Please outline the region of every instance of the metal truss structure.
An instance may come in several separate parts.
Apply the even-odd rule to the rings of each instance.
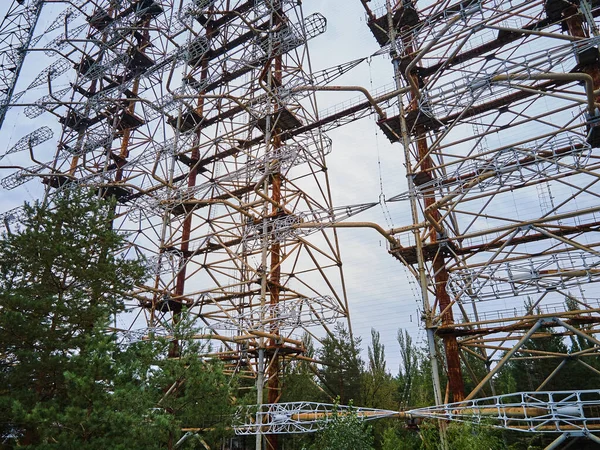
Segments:
[[[5,16],[0,23],[0,128],[3,123],[11,101],[18,101],[24,92],[14,95],[16,83],[28,48],[35,43],[33,36],[36,25],[42,11],[43,0],[37,0],[26,3],[22,1],[14,0],[9,7]]]
[[[0,29],[3,78],[0,88],[0,125],[9,106],[22,105],[24,115],[38,125],[0,156],[0,162],[27,160],[0,181],[2,189],[16,189],[32,180],[42,180],[48,196],[66,189],[86,188],[117,199],[115,228],[128,235],[123,255],[145,255],[152,277],[134,292],[135,303],[120,332],[129,343],[155,335],[170,337],[184,314],[199,327],[195,337],[214,343],[212,353],[226,361],[228,370],[256,379],[258,409],[246,434],[256,434],[258,447],[265,427],[279,430],[268,437],[269,448],[277,448],[276,433],[313,430],[293,421],[325,414],[330,406],[277,404],[282,390],[281,367],[285,359],[304,358],[300,332],[323,337],[332,323],[349,317],[336,227],[372,227],[387,238],[389,250],[420,282],[437,404],[444,405],[436,336],[442,341],[448,382],[446,397],[457,403],[478,397],[510,358],[555,358],[557,366],[540,385],[540,390],[571,360],[599,372],[584,359],[597,356],[600,306],[596,284],[600,274],[599,165],[596,148],[600,147],[600,35],[596,23],[600,6],[595,0],[483,0],[380,3],[379,7],[363,0],[368,25],[382,49],[374,55],[392,55],[395,84],[371,93],[358,86],[332,86],[332,82],[368,57],[312,72],[306,43],[326,32],[326,19],[318,13],[305,17],[297,0],[81,0],[61,1],[16,0]],[[374,114],[385,136],[404,150],[409,189],[387,200],[409,204],[412,222],[387,232],[377,224],[344,222],[378,203],[333,207],[325,160],[332,147],[327,131]],[[527,342],[553,331],[587,340],[590,347],[571,354],[529,351]],[[13,94],[25,54],[36,52],[48,62],[23,91]],[[482,360],[489,372],[472,391],[466,393],[461,368],[470,366],[467,356]],[[357,98],[326,110],[316,108],[320,91],[356,91]],[[54,18],[43,32],[35,31],[43,3],[52,3]],[[1,214],[0,226],[9,227],[22,214],[19,208]],[[41,157],[37,149],[58,138],[55,155]],[[49,125],[48,120],[60,122],[60,135]],[[557,393],[560,401],[579,402]],[[172,357],[180,351],[174,339]]]
[[[341,416],[348,414],[354,414],[364,420],[370,420],[388,417],[399,417],[401,413],[394,411],[369,408],[364,408],[312,402],[286,402],[288,403],[264,404],[259,407],[245,407],[238,411],[234,428],[237,435],[250,435],[263,434],[267,435],[305,433],[316,432],[323,429],[336,415]]]
[[[598,207],[600,166],[596,149],[600,146],[600,69],[598,21],[600,4],[586,0],[507,1],[485,0],[421,2],[401,1],[375,5],[363,0],[368,25],[383,50],[391,52],[398,93],[397,103],[385,110],[386,118],[378,122],[386,136],[404,149],[409,190],[389,198],[388,202],[406,202],[412,211],[412,223],[390,230],[399,244],[390,246],[390,253],[410,269],[421,287],[437,404],[474,399],[492,384],[494,376],[510,358],[543,358],[556,360],[556,368],[540,381],[540,390],[571,360],[589,367],[591,377],[600,375],[585,359],[598,357],[600,314],[597,291],[600,244]],[[530,351],[526,342],[549,333],[582,338],[589,348],[568,354]],[[473,357],[486,365],[488,373],[473,390],[466,392],[462,372]],[[442,342],[448,382],[444,400],[436,336]]]
[[[405,412],[406,417],[419,418],[427,418],[474,423],[504,429],[523,432],[542,433],[576,433],[587,435],[600,432],[600,416],[598,408],[600,404],[600,390],[587,390],[585,391],[548,391],[522,392],[504,395],[482,398],[439,406],[415,409]]]
[[[309,433],[321,430],[336,417],[352,414],[364,420],[393,417],[405,419],[429,419],[464,422],[508,430],[530,433],[561,434],[547,449],[554,448],[569,437],[585,437],[600,444],[600,438],[594,434],[600,432],[600,390],[594,390],[563,392],[552,391],[521,392],[399,412],[395,411],[306,402],[296,402],[263,405],[259,408],[246,408],[238,412],[238,422],[234,427],[237,435]]]
[[[530,433],[551,433],[560,435],[544,449],[546,450],[556,449],[569,438],[586,438],[596,443],[600,443],[600,439],[597,435],[600,431],[600,415],[598,407],[600,403],[600,390],[586,390],[584,391],[547,391],[523,392],[477,399],[438,406],[411,410],[404,413],[405,417],[434,419],[472,423],[508,430]]]
[[[307,402],[296,402],[272,404],[264,404],[259,407],[248,407],[239,410],[234,428],[237,435],[270,435],[319,432],[337,417],[353,413],[362,420],[370,420],[393,417],[413,421],[423,419],[463,422],[526,433],[560,434],[555,440],[547,446],[546,450],[556,449],[569,438],[585,438],[600,444],[600,439],[596,434],[600,432],[600,390],[585,390],[581,391],[546,391],[524,392],[495,396],[405,411],[396,411]]]
[[[26,32],[15,51],[21,64],[26,53],[34,52],[49,63],[17,97],[8,92],[4,105],[23,105],[25,117],[43,124],[0,155],[0,159],[32,161],[24,166],[5,166],[14,170],[0,182],[3,189],[13,190],[33,180],[41,180],[49,197],[63,190],[84,188],[117,200],[115,226],[129,241],[122,255],[144,255],[152,278],[134,291],[135,302],[119,331],[127,343],[158,336],[169,338],[184,315],[199,328],[194,338],[212,342],[210,355],[224,359],[228,371],[256,379],[257,402],[277,403],[282,391],[281,368],[284,361],[303,356],[302,332],[308,332],[318,339],[329,333],[329,325],[349,316],[335,225],[378,203],[333,207],[325,159],[332,145],[325,131],[376,112],[395,95],[394,88],[374,98],[363,88],[330,86],[331,82],[367,58],[312,73],[306,44],[326,31],[327,20],[319,13],[303,16],[301,3],[294,0],[72,0],[51,2],[54,18],[46,30],[33,39],[36,20],[28,20]],[[317,91],[356,91],[362,99],[322,114],[317,111]],[[56,155],[41,157],[37,146],[54,138],[54,131],[45,124],[47,120],[61,122]],[[39,15],[43,1],[18,1],[15,6]],[[20,220],[20,207],[1,215],[3,227]],[[277,448],[276,437],[268,437],[268,448]],[[171,355],[178,356],[179,346],[174,338]],[[7,80],[14,88],[16,77]]]

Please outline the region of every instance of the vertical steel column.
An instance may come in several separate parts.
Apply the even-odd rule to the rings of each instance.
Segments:
[[[278,351],[276,339],[269,339],[269,352],[270,356],[267,385],[267,397],[269,403],[277,403],[281,395],[280,364],[280,358]],[[281,251],[281,246],[279,242],[273,242],[270,249],[269,286],[270,303],[272,310],[276,310],[280,299]],[[280,205],[282,200],[282,174],[278,171],[271,175],[271,190],[272,208],[271,215],[274,221],[282,211],[280,207],[274,204]],[[271,73],[271,62],[268,68],[268,85],[271,90],[275,85],[279,86],[283,85],[282,57],[279,53],[274,59],[273,63],[274,73]],[[272,23],[275,28],[282,24],[281,16],[282,12],[280,2],[276,1],[273,6]],[[278,436],[270,433],[267,437],[267,450],[278,450]],[[275,150],[282,147],[282,141],[276,129],[273,133],[271,145],[267,147]],[[277,324],[271,326],[270,334],[279,335]]]
[[[440,374],[437,354],[435,346],[435,337],[431,322],[431,306],[429,300],[429,296],[425,263],[419,230],[415,227],[414,234],[417,250],[419,281],[423,304],[430,362],[432,366],[432,377],[434,393],[436,404],[443,404],[443,399],[441,389]],[[410,191],[414,193],[414,181],[412,175],[412,166],[410,163],[410,139],[405,118],[405,114],[402,95],[398,94],[399,116],[401,131],[401,141],[404,151],[404,156],[406,163],[407,179]],[[396,40],[396,34],[393,26],[392,11],[389,0],[387,0],[388,20],[388,25],[391,45],[394,51],[394,56],[392,60],[396,85],[396,89],[399,90],[403,88],[401,81],[401,70],[398,59],[400,54]],[[417,199],[411,195],[410,200],[412,220],[414,224],[419,222]]]
[[[448,381],[453,402],[458,402],[464,400],[464,383],[457,340],[454,334],[445,334],[442,338],[445,350],[447,367]],[[451,299],[447,292],[448,272],[446,268],[444,257],[439,250],[435,255],[432,262],[433,278],[435,285],[435,294],[439,309],[442,314],[442,326],[454,324],[453,312],[450,307]],[[416,141],[418,162],[416,166],[411,168],[411,174],[415,172],[423,172],[434,178],[434,164],[430,155],[430,151],[427,141],[427,133],[424,125],[416,125]],[[407,71],[405,75],[411,88],[411,99],[407,112],[413,111],[418,112],[418,101],[420,97],[418,76],[412,71]],[[424,197],[424,210],[437,205],[434,195]],[[409,57],[415,52],[411,42],[405,40],[404,45],[405,51],[403,57]],[[430,243],[438,242],[437,232],[432,225],[429,231]],[[441,215],[438,209],[431,209],[431,215],[438,224],[441,220]],[[408,167],[411,161],[406,161]]]

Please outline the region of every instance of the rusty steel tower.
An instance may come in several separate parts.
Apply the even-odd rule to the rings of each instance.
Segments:
[[[420,284],[438,404],[494,394],[493,377],[511,358],[556,360],[554,368],[538,381],[540,390],[571,363],[586,366],[591,377],[598,377],[598,371],[585,361],[598,357],[600,313],[599,290],[594,284],[600,274],[598,186],[600,171],[597,149],[600,145],[600,69],[598,21],[600,6],[587,0],[505,1],[470,0],[425,2],[397,1],[373,6],[364,0],[368,26],[380,46],[391,53],[394,73],[401,95],[386,119],[378,122],[388,138],[404,151],[409,190],[389,198],[388,202],[405,202],[412,214],[412,222],[391,231],[400,243],[389,252],[409,268]],[[587,343],[585,349],[565,354],[532,350],[530,341],[550,334],[579,337]],[[465,388],[463,371],[471,369],[468,356],[484,363],[488,372],[471,391]],[[445,392],[438,376],[443,369],[448,381]]]
[[[20,61],[31,52],[49,63],[25,90],[13,96],[14,81],[4,107],[24,106],[25,117],[45,124],[23,137],[2,156],[35,164],[18,166],[1,184],[8,191],[33,180],[41,180],[49,196],[63,189],[86,188],[117,199],[115,227],[127,235],[128,245],[124,253],[145,255],[152,276],[133,293],[137,300],[120,328],[128,339],[139,339],[151,334],[170,336],[175,325],[185,317],[201,328],[195,337],[212,343],[210,354],[225,361],[227,370],[255,379],[259,402],[276,403],[281,395],[283,362],[303,356],[302,332],[308,332],[318,339],[329,333],[329,325],[349,317],[336,230],[330,226],[374,204],[333,208],[325,159],[333,144],[325,131],[369,113],[377,102],[369,96],[349,110],[319,117],[315,91],[337,89],[328,84],[366,58],[312,74],[306,43],[326,31],[327,20],[320,13],[304,16],[300,2],[287,0],[102,0],[46,3],[45,7],[55,18],[45,31],[33,33],[34,22],[20,45]],[[53,157],[46,152],[58,127],[60,133]],[[3,214],[5,225],[18,218],[18,209]],[[269,448],[277,448],[276,437],[268,437]],[[38,18],[43,1],[33,4]],[[19,0],[16,10],[32,6]],[[177,357],[178,346],[175,340],[170,352]]]
[[[387,238],[390,253],[406,266],[419,285],[438,405],[481,397],[495,398],[494,377],[513,359],[544,359],[557,362],[539,383],[540,392],[572,363],[587,367],[592,377],[600,374],[588,361],[599,356],[600,292],[595,283],[600,275],[600,161],[600,37],[597,25],[600,6],[595,0],[362,1],[368,26],[381,49],[371,56],[391,55],[394,84],[371,93],[359,86],[333,86],[332,82],[366,60],[368,56],[313,72],[306,44],[326,32],[327,20],[319,13],[304,16],[301,2],[294,0],[73,0],[69,1],[15,0],[0,28],[0,126],[8,109],[20,107],[30,122],[27,133],[0,156],[0,164],[11,171],[0,183],[6,191],[38,183],[48,196],[65,189],[86,188],[117,200],[115,227],[128,236],[124,254],[145,256],[151,275],[144,286],[137,287],[130,312],[117,328],[130,340],[158,334],[169,337],[180,320],[191,320],[198,328],[195,338],[211,343],[209,354],[225,361],[227,370],[255,380],[258,404],[277,404],[283,388],[282,368],[287,360],[306,358],[300,335],[305,331],[318,339],[330,332],[330,325],[349,316],[336,227],[371,227]],[[390,207],[407,211],[403,225],[388,231],[371,222],[341,222],[379,203],[333,206],[325,158],[333,146],[326,132],[375,113],[382,132],[404,156],[409,190],[387,198]],[[533,349],[530,342],[549,336],[578,337],[584,343],[578,351],[553,352]],[[319,92],[354,91],[358,97],[326,110],[318,108]],[[25,56],[34,54],[45,67],[19,89],[17,81]],[[474,379],[473,359],[486,367],[472,389],[465,388],[465,370]],[[19,218],[19,208],[1,214],[1,224],[8,227]],[[258,414],[253,428],[260,449],[264,425]],[[36,30],[41,11],[49,20],[44,30]],[[267,437],[268,448],[277,448],[276,436]],[[176,357],[179,349],[175,339],[170,352]]]

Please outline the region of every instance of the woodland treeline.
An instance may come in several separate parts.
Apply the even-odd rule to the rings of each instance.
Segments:
[[[192,339],[195,329],[183,319],[173,330],[173,338],[130,340],[115,332],[115,319],[136,301],[130,293],[150,275],[142,256],[124,246],[124,238],[111,229],[115,207],[111,201],[98,200],[95,195],[65,190],[50,206],[38,203],[26,206],[20,225],[3,233],[0,243],[0,448],[71,449],[254,449],[253,438],[234,438],[231,427],[237,406],[254,404],[253,380],[229,375],[222,362],[198,357],[208,350]],[[428,356],[403,329],[398,331],[398,348],[385,349],[376,330],[372,331],[372,343],[363,354],[362,339],[352,336],[341,324],[318,346],[305,336],[306,355],[324,363],[317,367],[306,361],[291,362],[284,366],[282,401],[311,401],[395,410],[435,405]],[[434,422],[408,423],[392,418],[363,423],[354,415],[338,415],[320,434],[281,436],[281,450],[394,449],[441,449],[438,427]],[[554,437],[507,432],[483,426],[447,424],[446,431],[450,449],[543,449]],[[493,383],[496,394],[535,390],[557,364],[552,358],[512,360],[498,375]],[[588,389],[600,386],[598,375],[573,358],[543,389],[548,390]],[[558,336],[549,329],[543,337],[525,344],[538,355],[588,349],[588,343],[575,337]],[[462,361],[467,391],[487,372],[482,359],[471,356]],[[386,364],[386,351],[401,352],[401,367],[392,371]],[[595,357],[585,362],[600,370]],[[594,448],[582,440],[576,448]],[[482,395],[492,395],[489,385]]]

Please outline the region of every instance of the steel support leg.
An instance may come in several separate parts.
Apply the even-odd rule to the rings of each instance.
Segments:
[[[521,339],[497,364],[481,381],[471,392],[464,400],[469,400],[473,399],[486,383],[492,379],[492,378],[504,365],[527,341],[540,327],[543,323],[543,319],[539,319],[533,326]]]
[[[565,433],[561,435],[546,447],[545,448],[544,450],[550,450],[558,448],[558,446],[570,437],[570,433]]]
[[[588,432],[586,435],[587,438],[596,443],[600,444],[600,437],[597,436],[593,434]]]

